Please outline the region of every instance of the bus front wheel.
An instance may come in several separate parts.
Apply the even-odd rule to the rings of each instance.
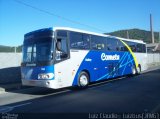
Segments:
[[[87,73],[83,71],[82,71],[79,76],[78,81],[78,87],[81,88],[86,88],[88,86],[89,82],[89,77],[88,73]]]

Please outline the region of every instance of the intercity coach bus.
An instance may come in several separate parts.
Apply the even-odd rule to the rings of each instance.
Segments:
[[[87,87],[90,83],[98,81],[105,80],[127,75],[134,75],[138,74],[147,68],[147,62],[146,45],[143,41],[139,40],[133,40],[116,37],[103,34],[95,33],[76,29],[63,27],[55,27],[53,28],[47,28],[34,31],[28,33],[24,35],[23,50],[23,58],[21,66],[22,83],[23,85],[44,87],[56,89],[67,87],[76,86],[82,88]]]

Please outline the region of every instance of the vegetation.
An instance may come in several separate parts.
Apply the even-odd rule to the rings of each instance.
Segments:
[[[15,47],[5,46],[0,45],[0,52],[15,52]],[[16,52],[21,52],[22,50],[22,46],[18,46],[17,48],[16,46]]]
[[[119,37],[126,38],[127,38],[127,32],[128,30],[129,38],[132,39],[142,40],[147,43],[151,43],[151,33],[152,32],[143,30],[137,29],[131,29],[127,30],[121,30],[109,33],[104,33],[106,34]],[[158,32],[154,32],[154,34],[155,42],[159,42],[159,33]]]

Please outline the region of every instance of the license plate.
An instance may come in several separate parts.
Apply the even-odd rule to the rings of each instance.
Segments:
[[[32,80],[28,82],[31,84],[35,84],[37,82],[33,80]]]

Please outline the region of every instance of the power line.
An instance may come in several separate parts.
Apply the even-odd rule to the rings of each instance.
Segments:
[[[27,3],[23,2],[19,0],[14,0],[14,1],[27,7],[29,7],[36,10],[44,13],[49,15],[54,16],[56,17],[64,20],[75,24],[79,24],[79,25],[94,29],[102,32],[106,32],[106,31],[93,26],[79,22],[79,21],[72,20],[65,17],[59,15],[52,12],[47,11],[37,7],[31,5]]]

